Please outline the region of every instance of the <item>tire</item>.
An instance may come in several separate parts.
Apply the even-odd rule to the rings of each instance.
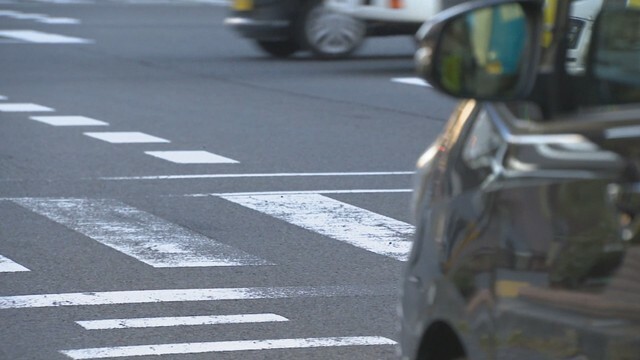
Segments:
[[[332,11],[325,7],[322,1],[315,0],[311,0],[303,7],[299,22],[296,26],[300,44],[311,51],[315,56],[324,59],[334,59],[345,58],[355,51],[363,43],[366,33],[366,24],[362,21],[343,14]]]
[[[281,41],[256,41],[259,48],[268,54],[280,58],[284,58],[288,57],[292,55],[300,49],[300,47],[297,42],[290,40],[285,40]]]

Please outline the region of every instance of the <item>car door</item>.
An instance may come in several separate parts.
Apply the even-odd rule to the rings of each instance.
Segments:
[[[635,276],[640,264],[637,229],[638,197],[638,152],[640,148],[640,119],[637,112],[617,113],[617,122],[610,112],[584,113],[539,132],[517,133],[517,127],[533,128],[525,119],[519,119],[506,105],[487,105],[488,110],[507,147],[501,160],[501,171],[480,190],[492,203],[486,232],[489,237],[484,243],[492,244],[491,299],[495,330],[495,359],[512,359],[515,355],[554,359],[582,355],[588,358],[631,359],[638,349],[638,336],[634,323],[621,320],[627,317],[640,315],[637,308],[640,285]],[[470,299],[468,304],[475,304],[477,299]],[[488,296],[477,292],[476,297]]]

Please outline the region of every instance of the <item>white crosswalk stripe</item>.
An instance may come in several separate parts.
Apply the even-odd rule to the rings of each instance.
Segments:
[[[210,342],[194,343],[162,344],[82,349],[60,351],[73,359],[93,359],[156,355],[188,354],[260,350],[287,349],[328,347],[359,346],[388,345],[395,345],[396,342],[387,338],[376,336],[361,336],[355,337],[308,338],[296,339],[280,339]]]
[[[241,315],[222,315],[200,316],[174,317],[138,318],[122,319],[110,319],[83,321],[76,321],[76,323],[88,330],[126,329],[135,328],[167,327],[180,326],[210,325],[233,324],[257,323],[276,322],[283,322],[290,321],[286,318],[275,314],[243,314]]]
[[[262,195],[231,195],[219,195],[224,199],[272,216],[298,226],[375,253],[399,260],[406,260],[411,246],[410,240],[414,230],[411,225],[370,211],[317,194],[284,194]]]
[[[93,292],[7,296],[0,297],[0,310],[7,309],[20,309],[58,307],[112,305],[181,302],[268,299],[280,299],[326,297],[372,296],[389,295],[396,294],[387,287],[363,286],[324,286],[320,287],[287,287],[265,288],[220,288],[198,289],[174,289],[127,291]]]
[[[271,265],[267,261],[184,228],[147,213],[114,200],[104,199],[52,199],[22,198],[11,200],[23,207],[35,212],[131,257],[157,268],[225,266]]]

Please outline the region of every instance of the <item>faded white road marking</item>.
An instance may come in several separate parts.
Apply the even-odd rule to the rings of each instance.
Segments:
[[[9,38],[34,43],[59,43],[76,44],[89,43],[94,42],[91,40],[74,37],[31,30],[4,30],[0,32],[0,37]]]
[[[23,272],[30,271],[30,270],[15,262],[1,255],[0,256],[0,273],[7,272]]]
[[[0,96],[0,101],[8,100],[8,97],[1,95]]]
[[[54,109],[40,105],[31,103],[0,103],[0,112],[50,112],[55,111]]]
[[[379,176],[412,175],[416,172],[410,171],[399,171],[395,172],[338,172],[316,173],[259,173],[237,174],[203,174],[181,175],[138,176],[136,177],[104,177],[98,179],[100,180],[171,180],[217,178],[258,178],[281,177],[328,177],[351,176]]]
[[[265,314],[251,314],[229,315],[196,316],[176,317],[135,318],[125,319],[111,319],[84,321],[76,321],[76,323],[88,330],[122,329],[133,328],[167,327],[180,326],[214,325],[231,324],[257,323],[274,322],[287,322],[287,318],[275,314],[267,313]]]
[[[140,132],[85,132],[84,134],[91,137],[111,143],[169,143],[169,140],[147,134]]]
[[[431,85],[422,79],[421,78],[413,77],[408,77],[406,78],[392,78],[391,81],[405,84],[421,86],[426,87],[431,87]]]
[[[155,216],[112,199],[51,199],[21,198],[11,200],[16,203],[114,249],[152,266],[159,268],[225,266],[272,265],[266,261],[225,244],[221,243]]]
[[[182,164],[208,164],[231,163],[238,163],[238,161],[205,151],[145,151],[146,154],[172,162]]]
[[[406,260],[411,246],[411,240],[414,230],[412,225],[354,206],[317,194],[289,194],[285,195],[220,195],[224,199],[272,216],[301,227],[375,253],[399,260]]]
[[[98,120],[83,116],[31,116],[30,119],[54,126],[105,126],[109,125],[108,123]]]
[[[69,350],[64,350],[60,352],[74,359],[92,359],[137,356],[158,355],[185,354],[240,351],[306,348],[387,345],[395,345],[396,342],[387,338],[376,336],[361,336],[357,337],[337,337],[315,338],[285,339],[255,340],[188,343],[166,344],[131,346],[96,348]]]
[[[73,306],[112,305],[151,303],[181,302],[265,299],[278,299],[320,297],[384,296],[395,295],[395,286],[325,286],[317,287],[231,288],[185,289],[126,291],[72,293],[8,296],[0,297],[0,309],[18,309],[52,307]]]

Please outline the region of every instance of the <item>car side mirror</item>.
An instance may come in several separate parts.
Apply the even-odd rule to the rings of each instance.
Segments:
[[[418,73],[435,88],[455,97],[462,98],[473,98],[481,100],[505,101],[525,98],[531,89],[536,77],[540,46],[539,38],[541,32],[542,2],[530,0],[512,1],[477,1],[456,6],[442,12],[423,25],[416,35],[420,46],[416,52],[416,64]]]

